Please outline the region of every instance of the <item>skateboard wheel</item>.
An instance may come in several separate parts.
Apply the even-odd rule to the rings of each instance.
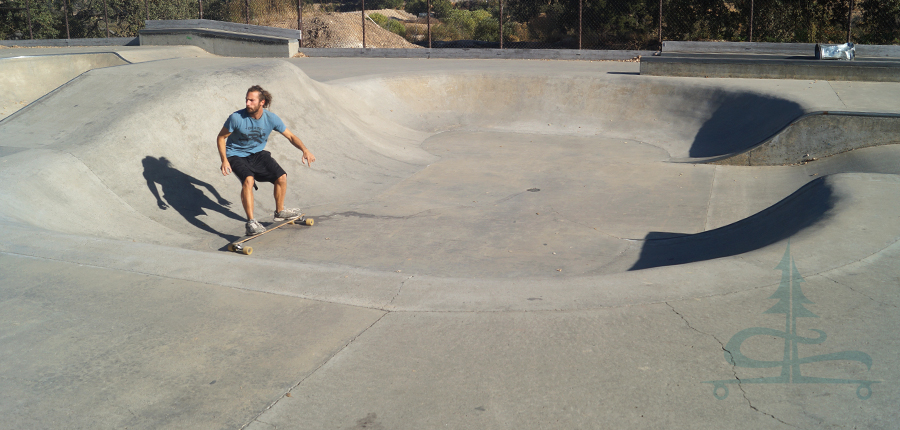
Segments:
[[[235,246],[233,244],[229,244],[227,248],[229,251],[234,252],[236,251]]]
[[[303,223],[308,226],[310,226],[314,225],[314,220],[311,218],[307,218],[303,220]]]
[[[252,254],[253,250],[252,247],[243,247],[241,251],[244,255],[248,255]]]

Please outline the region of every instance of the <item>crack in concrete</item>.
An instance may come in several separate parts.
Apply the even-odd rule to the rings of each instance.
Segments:
[[[755,411],[762,414],[767,416],[787,426],[795,428],[801,428],[801,427],[788,423],[778,418],[771,414],[762,411],[757,408],[751,404],[750,400],[747,398],[746,394],[742,388],[741,389],[744,398],[747,402],[750,408]],[[737,385],[740,387],[740,384]]]
[[[529,191],[524,191],[516,193],[507,196],[507,197],[502,198],[493,202],[494,204],[498,204],[503,203],[523,194],[524,194]]]
[[[602,276],[603,270],[607,268],[621,263],[620,259],[622,258],[631,251],[634,250],[635,245],[630,240],[626,240],[625,246],[617,253],[611,257],[610,257],[608,262],[596,267],[592,270],[584,271],[580,274],[587,276],[592,276],[590,275],[598,276]]]
[[[825,81],[828,85],[829,87],[834,93],[838,99],[844,107],[846,110],[847,106],[846,103],[843,101],[840,95],[837,90],[835,90],[830,81]]]
[[[643,241],[643,239],[636,239],[619,237],[598,229],[598,228],[579,222],[571,220],[564,216],[557,210],[554,207],[550,206],[551,212],[557,215],[561,221],[563,221],[586,228],[596,231],[601,234],[615,239],[627,241]]]
[[[881,305],[897,308],[898,306],[893,304],[887,303],[876,299],[855,289],[849,285],[838,281],[826,275],[820,275],[824,278],[836,284],[846,288],[853,292],[862,296],[872,301]]]
[[[783,421],[771,414],[762,411],[753,405],[742,386],[741,381],[736,372],[736,366],[732,354],[720,340],[712,334],[706,333],[692,326],[687,319],[668,302],[664,302],[674,313],[680,317],[687,327],[696,332],[711,337],[716,341],[727,356],[727,360],[732,367],[732,372],[734,377],[738,382],[736,385],[741,392],[742,396],[750,408],[756,412],[767,416],[785,425],[797,428],[799,427]]]
[[[375,219],[409,219],[416,216],[417,214],[402,216],[380,215],[359,212],[357,211],[344,211],[346,212],[335,213],[328,215],[322,216],[318,216],[319,221],[320,220],[330,219],[335,216],[350,217],[362,218]]]
[[[255,421],[268,424],[258,419],[264,414],[271,409],[301,385],[308,379],[314,375],[323,367],[348,348],[361,336],[373,327],[391,312],[385,311],[382,315],[371,324],[365,328],[352,338],[342,347],[333,354],[328,357],[307,375],[300,380],[283,395],[271,403],[244,425],[240,427],[240,430],[244,430]]]
[[[404,286],[406,282],[415,277],[415,275],[411,275],[401,282],[398,288],[398,290],[387,305],[388,306],[392,305],[397,297],[401,294],[403,286]]]
[[[272,428],[277,430],[277,426],[273,424],[269,423],[259,420],[255,420],[255,421],[268,426],[272,427]],[[248,424],[249,426],[249,423]]]

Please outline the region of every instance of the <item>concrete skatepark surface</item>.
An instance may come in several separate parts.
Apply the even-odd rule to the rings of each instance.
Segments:
[[[0,413],[12,428],[629,428],[896,428],[898,320],[900,156],[890,125],[861,141],[807,124],[795,137],[775,139],[803,116],[822,111],[900,114],[898,83],[639,77],[636,62],[310,58],[275,60],[218,58],[190,48],[0,50],[0,57],[109,51],[127,63],[67,74],[0,121],[0,343]],[[275,98],[272,108],[319,159],[308,169],[285,139],[273,134],[268,147],[289,173],[288,202],[317,220],[314,227],[289,226],[254,240],[251,257],[225,251],[225,246],[244,232],[237,180],[220,175],[213,139],[229,113],[241,107],[245,90],[254,83],[269,88]],[[803,162],[771,166],[730,166],[705,162],[749,152],[767,140]],[[261,184],[256,200],[257,218],[268,223],[273,207],[270,184]],[[805,149],[826,147],[832,139],[860,148],[810,160]],[[751,327],[762,333],[740,344],[738,334]],[[833,378],[820,384],[804,377]]]

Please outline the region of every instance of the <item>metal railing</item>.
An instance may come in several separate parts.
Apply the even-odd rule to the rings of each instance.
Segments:
[[[900,44],[900,0],[550,0],[458,0],[377,0],[345,2],[328,2],[324,0],[0,0],[0,39],[55,39],[135,36],[148,19],[209,19],[303,30],[305,47],[436,47],[545,48],[658,50],[663,40],[839,43],[849,41],[866,44]]]

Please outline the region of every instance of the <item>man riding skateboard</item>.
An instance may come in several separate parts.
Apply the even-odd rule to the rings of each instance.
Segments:
[[[241,201],[247,216],[246,231],[247,236],[264,232],[265,228],[254,218],[253,210],[254,202],[253,190],[256,181],[269,182],[273,183],[276,206],[274,221],[281,221],[301,216],[301,209],[283,207],[287,184],[286,173],[264,148],[272,130],[278,131],[303,153],[301,164],[305,161],[309,167],[316,158],[305,146],[300,139],[290,132],[278,116],[267,110],[272,104],[272,95],[256,84],[248,89],[245,100],[246,107],[230,115],[217,137],[218,150],[221,160],[221,172],[226,176],[233,171],[242,184]]]

